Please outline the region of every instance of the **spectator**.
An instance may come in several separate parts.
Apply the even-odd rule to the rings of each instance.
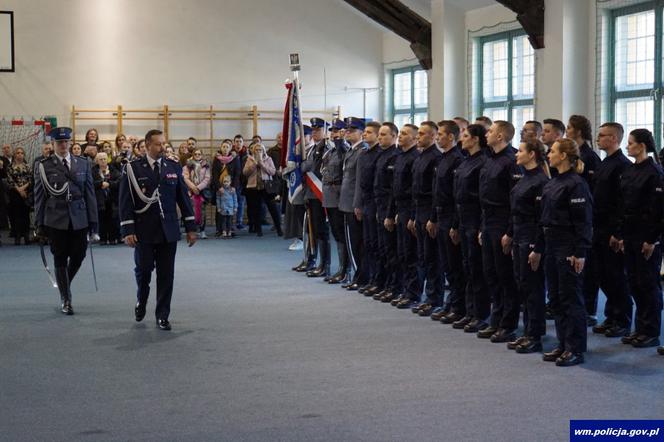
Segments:
[[[283,137],[280,131],[276,136],[276,144],[269,149],[268,149],[267,153],[272,160],[278,173],[272,178],[278,181],[277,182],[279,191],[277,195],[277,200],[280,201],[280,212],[283,214],[285,210],[287,194],[287,189],[285,180],[281,177],[281,168],[282,142]]]
[[[101,244],[118,244],[119,240],[118,201],[119,194],[118,192],[121,173],[118,169],[109,166],[108,155],[104,152],[100,152],[95,159],[96,164],[92,169],[92,173],[97,203],[99,226],[99,232]]]
[[[132,152],[136,145],[138,144],[139,140],[135,135],[130,135],[126,137],[126,141],[127,141],[131,144]]]
[[[14,152],[11,164],[7,172],[7,180],[9,192],[9,197],[8,210],[16,245],[20,245],[20,238],[23,237],[26,245],[30,243],[29,239],[31,195],[32,189],[33,169],[25,162],[25,150],[21,147],[17,147]]]
[[[221,187],[216,191],[216,200],[217,212],[219,215],[221,237],[225,239],[234,237],[232,235],[233,216],[237,213],[237,194],[235,188],[231,186],[231,176],[227,174],[223,176]]]
[[[116,135],[115,142],[115,150],[118,155],[123,151],[127,151],[124,147],[124,146],[127,141],[126,137],[124,134],[120,133],[121,134]]]
[[[132,159],[145,157],[146,153],[146,144],[144,139],[140,139],[133,147],[132,154]]]
[[[86,142],[81,145],[81,149],[90,157],[90,154],[86,153],[91,152],[93,150],[87,151],[88,147],[95,147],[95,154],[99,150],[98,139],[99,138],[97,129],[91,128],[86,133],[85,138]],[[94,155],[92,158],[94,161]]]
[[[191,155],[188,149],[188,145],[187,142],[182,142],[179,146],[178,153],[180,165],[184,168],[187,164],[187,160],[191,157]]]
[[[33,172],[35,169],[35,167],[38,162],[50,156],[53,152],[53,146],[51,142],[49,141],[45,141],[42,145],[42,153],[41,155],[34,159],[32,166],[33,166]]]
[[[193,152],[193,156],[187,161],[187,165],[183,170],[183,178],[189,190],[189,195],[194,209],[195,221],[199,229],[199,236],[202,240],[207,238],[205,231],[206,222],[205,217],[205,203],[211,199],[209,186],[210,180],[210,168],[208,162],[203,158],[201,149],[195,148]]]
[[[221,188],[224,177],[229,176],[231,180],[231,185],[236,191],[236,198],[240,197],[237,191],[240,185],[240,178],[242,174],[240,160],[237,156],[233,155],[232,148],[232,140],[226,139],[222,141],[219,151],[218,150],[212,163],[211,174],[211,190],[214,194]],[[216,214],[216,237],[222,236],[221,218],[217,209]]]
[[[242,173],[240,176],[240,183],[238,187],[236,187],[238,194],[238,201],[237,224],[236,228],[240,230],[244,229],[243,221],[244,215],[244,208],[245,204],[244,189],[246,186],[246,176]],[[244,145],[244,141],[241,134],[236,134],[233,140],[233,151],[238,158],[242,167],[244,167],[247,156],[247,149]]]
[[[261,218],[260,214],[262,201],[266,204],[271,216],[278,235],[282,237],[281,221],[280,216],[272,196],[266,190],[266,182],[271,181],[276,172],[272,159],[268,156],[263,145],[257,142],[251,146],[249,155],[243,168],[243,174],[247,177],[246,194],[250,220],[253,224],[253,231],[259,236],[263,236],[262,231]]]
[[[179,162],[179,157],[174,151],[173,147],[168,143],[167,144],[164,149],[164,153],[165,157],[174,161]]]
[[[80,144],[78,143],[74,143],[71,147],[71,154],[75,156],[81,156],[82,154],[82,148]]]
[[[114,151],[112,144],[108,141],[104,141],[101,145],[101,151],[99,152],[103,152],[107,154],[108,163],[111,164],[113,159],[116,155],[117,157],[117,153],[118,152]]]
[[[2,146],[2,154],[0,157],[0,231],[9,227],[8,219],[7,206],[8,192],[5,184],[7,177],[7,172],[10,166],[11,147],[8,143]],[[0,238],[0,246],[3,244]]]
[[[0,178],[6,178],[6,172],[8,168],[11,163],[12,152],[10,144],[3,144],[2,149],[2,155],[0,155],[0,161],[2,161],[2,165],[0,165]]]
[[[124,141],[119,148],[118,155],[113,159],[112,164],[117,170],[122,170],[123,165],[127,163],[129,160],[130,155],[129,154],[131,150],[131,145],[128,141]]]

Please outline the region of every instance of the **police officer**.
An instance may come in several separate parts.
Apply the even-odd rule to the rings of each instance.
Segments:
[[[549,181],[548,165],[545,159],[546,149],[539,139],[533,137],[526,141],[522,141],[516,156],[517,165],[523,168],[523,176],[511,190],[510,199],[511,217],[508,235],[511,239],[514,273],[520,299],[524,307],[524,335],[508,343],[506,347],[520,353],[530,353],[542,350],[541,337],[545,334],[546,328],[544,281],[544,268],[541,258],[543,250],[543,233],[539,223],[541,215],[541,202],[544,185]]]
[[[322,175],[322,160],[329,147],[325,137],[326,121],[320,118],[312,118],[310,121],[312,129],[312,140],[314,144],[308,149],[305,159],[302,163],[301,169],[304,176],[305,188],[304,198],[310,221],[310,241],[315,241],[318,250],[319,260],[318,267],[306,273],[308,277],[324,277],[329,275],[331,254],[329,240],[328,225],[325,212],[322,203],[323,198],[321,181]]]
[[[659,271],[662,257],[661,247],[662,221],[663,174],[661,168],[648,154],[652,154],[657,159],[654,139],[652,133],[646,129],[635,129],[629,133],[627,149],[628,155],[635,159],[635,163],[628,166],[622,174],[620,185],[623,202],[623,209],[619,216],[621,223],[621,247],[624,252],[628,281],[636,306],[634,333],[622,338],[622,342],[637,348],[642,348],[660,345],[659,338],[661,331],[662,293]]]
[[[460,243],[462,252],[464,273],[466,280],[465,295],[466,315],[452,324],[454,329],[462,329],[468,333],[476,333],[488,326],[486,320],[490,313],[490,303],[483,271],[481,248],[478,241],[481,217],[479,190],[479,182],[480,172],[487,158],[484,152],[487,148],[486,139],[486,130],[483,125],[471,124],[466,129],[461,137],[462,147],[467,154],[466,158],[457,168],[454,179],[454,200],[456,207],[456,218],[449,235],[455,243]]]
[[[631,163],[624,155],[620,146],[625,131],[620,123],[606,123],[599,127],[598,138],[598,145],[607,155],[599,165],[594,174],[593,205],[593,225],[592,266],[587,267],[586,271],[594,273],[595,279],[606,296],[605,313],[605,321],[593,327],[592,332],[610,337],[621,337],[628,334],[631,326],[632,304],[624,271],[618,271],[625,268],[624,255],[619,251],[618,242],[620,219],[615,216],[620,204],[620,185],[621,175]]]
[[[453,193],[454,174],[465,157],[457,145],[460,133],[459,125],[451,120],[443,120],[438,123],[438,144],[443,152],[442,159],[438,165],[436,175],[434,179],[434,190],[433,205],[430,218],[427,224],[427,230],[430,236],[437,241],[442,273],[449,283],[450,293],[447,302],[440,311],[431,315],[432,320],[439,320],[445,324],[450,324],[464,317],[466,312],[465,307],[465,280],[463,272],[461,249],[458,243],[453,242],[449,234],[450,230],[453,226],[456,215]]]
[[[391,122],[385,122],[380,126],[378,138],[381,153],[376,161],[376,168],[373,191],[376,207],[376,217],[371,221],[376,223],[378,251],[378,274],[375,280],[382,283],[383,290],[374,294],[374,299],[384,302],[389,302],[400,294],[401,290],[397,276],[396,232],[385,228],[384,221],[387,217],[393,184],[394,165],[398,151],[396,144],[399,129]]]
[[[292,268],[293,271],[300,272],[307,272],[315,269],[317,251],[316,250],[316,241],[309,238],[306,249],[303,250],[304,256],[300,264]],[[309,221],[307,218],[307,225],[302,225],[305,218],[305,201],[304,197],[305,191],[303,190],[294,195],[289,203],[292,207],[292,211],[289,215],[299,220],[299,225],[308,230],[308,225]],[[313,146],[311,139],[312,129],[309,125],[303,125],[303,130],[305,138],[304,148],[305,152]],[[289,177],[292,172],[287,170],[284,175]],[[303,187],[307,185],[301,183]]]
[[[584,164],[584,169],[581,175],[588,184],[592,194],[594,187],[594,174],[599,165],[601,160],[591,147],[589,143],[592,141],[592,127],[590,122],[585,116],[577,115],[571,115],[566,128],[566,137],[574,140],[579,148],[580,154],[580,158]],[[599,284],[593,271],[588,271],[583,273],[583,290],[586,310],[587,312],[587,326],[593,326],[597,324],[597,317],[596,317],[598,298]],[[586,264],[591,270],[593,266],[593,256],[592,251],[589,250],[586,259]]]
[[[422,151],[412,164],[412,195],[415,212],[415,216],[409,220],[408,229],[417,239],[417,253],[419,293],[421,293],[423,287],[426,296],[422,303],[411,308],[413,312],[421,316],[430,316],[436,308],[442,307],[443,285],[439,263],[439,258],[436,240],[430,237],[426,230],[426,225],[431,217],[433,198],[433,184],[437,166],[443,156],[435,144],[438,129],[437,124],[429,120],[420,124],[418,132],[418,147]]]
[[[368,283],[357,291],[371,297],[382,290],[384,282],[377,280],[378,275],[378,258],[377,223],[372,221],[376,219],[376,206],[373,191],[376,166],[376,162],[380,154],[380,150],[378,142],[378,135],[381,124],[377,122],[370,122],[365,125],[363,137],[368,146],[358,157],[356,187],[353,204],[356,218],[362,221],[364,248],[363,263],[366,267]]]
[[[551,305],[555,321],[556,333],[559,343],[552,351],[544,353],[543,360],[553,362],[560,366],[570,366],[583,363],[587,342],[587,328],[581,274],[584,268],[586,255],[591,246],[592,238],[592,196],[587,183],[581,176],[584,164],[580,159],[580,152],[575,140],[564,138],[554,143],[549,153],[549,164],[557,169],[558,175],[546,184],[543,191],[541,224],[544,228],[545,246],[545,270]]]
[[[412,164],[419,155],[417,148],[417,138],[418,126],[406,123],[398,134],[399,152],[395,159],[394,167],[392,192],[387,217],[384,222],[386,230],[396,230],[397,240],[398,273],[399,281],[398,286],[402,289],[401,295],[391,301],[391,305],[401,309],[412,308],[419,300],[421,293],[419,286],[417,270],[417,243],[416,239],[407,228],[408,220],[415,218],[412,194]]]
[[[162,330],[170,330],[169,316],[173,288],[174,266],[177,244],[181,236],[176,206],[179,208],[187,234],[187,241],[190,247],[196,242],[197,236],[194,214],[183,178],[181,166],[177,162],[162,156],[164,148],[165,138],[162,131],[154,129],[147,132],[145,138],[147,154],[142,157],[128,163],[124,168],[119,190],[119,206],[121,233],[126,244],[134,248],[135,274],[137,285],[137,302],[135,306],[135,320],[140,321],[144,318],[149,294],[152,271],[156,268],[157,273],[156,304],[155,314],[158,328]]]
[[[43,243],[47,237],[51,245],[51,251],[54,257],[54,265],[55,277],[61,297],[61,313],[68,315],[73,315],[71,283],[78,271],[86,254],[89,234],[96,234],[98,224],[98,215],[90,163],[86,159],[70,154],[72,128],[58,127],[51,130],[50,135],[55,144],[54,155],[41,159],[35,166],[35,218],[37,237]]]
[[[344,120],[346,125],[345,138],[351,147],[345,154],[342,168],[343,176],[338,207],[344,216],[346,240],[351,265],[355,272],[351,281],[347,284],[343,284],[342,288],[352,291],[357,290],[366,284],[367,280],[366,271],[363,260],[363,248],[362,221],[356,217],[354,209],[354,202],[357,185],[357,169],[358,159],[366,147],[362,137],[366,122],[360,118],[350,117]]]
[[[344,215],[339,209],[339,202],[343,173],[343,163],[346,152],[350,148],[339,132],[347,126],[341,119],[334,119],[330,126],[330,141],[328,150],[323,156],[321,170],[322,175],[323,205],[327,213],[331,230],[337,245],[337,251],[339,262],[338,271],[333,275],[326,276],[325,280],[333,285],[346,281],[349,268],[349,262],[344,229]]]
[[[516,165],[513,148],[511,142],[515,132],[514,126],[507,121],[497,120],[487,130],[487,159],[480,173],[480,200],[482,212],[481,225],[481,236],[483,267],[487,285],[493,303],[490,326],[477,334],[481,338],[489,338],[494,343],[514,341],[519,318],[519,298],[514,279],[511,251],[511,239],[507,234],[510,218],[510,191],[521,176],[521,172]]]

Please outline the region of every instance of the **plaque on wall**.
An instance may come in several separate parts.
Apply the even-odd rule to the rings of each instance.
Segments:
[[[13,11],[0,11],[0,72],[15,72],[14,33]]]

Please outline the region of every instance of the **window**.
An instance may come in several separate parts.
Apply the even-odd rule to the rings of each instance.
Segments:
[[[610,52],[609,69],[609,89],[610,102],[608,120],[622,123],[627,133],[637,128],[646,128],[652,131],[656,140],[662,140],[662,93],[663,89],[662,68],[662,31],[664,2],[659,1],[613,10],[609,31]]]
[[[534,118],[535,62],[534,51],[524,32],[519,30],[482,37],[479,40],[477,74],[478,83],[476,96],[479,100],[478,110],[481,115],[487,116],[493,120],[506,120],[513,123],[518,132],[525,122]]]
[[[400,128],[405,124],[410,123],[419,125],[423,121],[428,120],[428,91],[427,74],[422,68],[414,66],[406,68],[393,70],[391,73],[391,106],[390,108],[392,120],[396,126]]]

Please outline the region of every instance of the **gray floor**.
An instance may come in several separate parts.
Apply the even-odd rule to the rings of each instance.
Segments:
[[[42,270],[37,247],[0,247],[0,440],[86,440],[373,441],[486,440],[499,441],[568,440],[570,419],[661,419],[664,408],[664,359],[652,349],[636,350],[606,338],[592,336],[586,365],[566,369],[542,362],[539,355],[519,355],[465,333],[289,271],[301,254],[287,251],[287,243],[270,234],[262,239],[243,237],[231,241],[205,240],[190,249],[179,244],[171,332],[157,331],[150,315],[141,324],[133,321],[134,287],[131,250],[123,246],[94,249],[101,292],[94,292],[88,259],[73,287],[76,316],[66,318],[57,312],[58,296]]]

